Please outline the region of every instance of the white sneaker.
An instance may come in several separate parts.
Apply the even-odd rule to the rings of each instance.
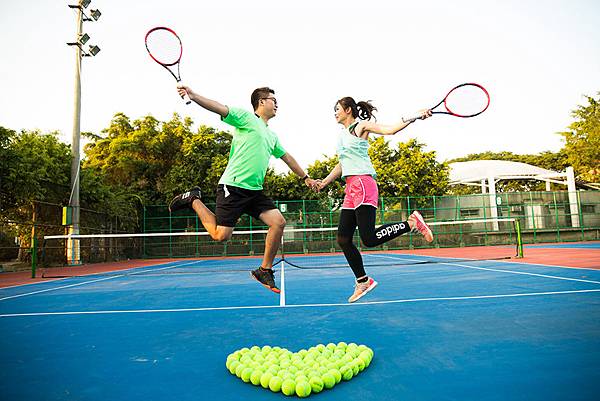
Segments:
[[[349,303],[353,303],[365,295],[370,291],[374,289],[378,284],[373,278],[369,277],[367,281],[362,283],[355,283],[355,290],[352,296],[348,300]]]

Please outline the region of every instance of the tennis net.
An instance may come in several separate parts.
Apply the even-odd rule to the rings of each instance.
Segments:
[[[54,273],[70,276],[75,270],[89,275],[89,269],[75,269],[71,274],[64,268],[67,260],[76,260],[83,265],[107,265],[106,269],[118,271],[129,268],[126,262],[133,260],[151,260],[157,271],[147,266],[142,269],[146,274],[193,273],[220,270],[238,271],[258,266],[265,246],[267,230],[235,230],[230,241],[218,243],[205,232],[185,231],[165,233],[63,235],[44,236],[41,257],[43,277],[52,277]],[[434,263],[462,260],[508,259],[522,256],[522,245],[518,220],[507,218],[433,222],[428,222],[434,234],[434,241],[428,244],[419,233],[408,233],[375,248],[364,248],[356,232],[354,241],[363,254],[365,266],[386,266]],[[337,227],[307,227],[286,229],[282,238],[276,262],[285,261],[288,265],[302,269],[348,268],[347,263],[336,241]],[[76,249],[77,255],[66,255]],[[255,257],[256,261],[240,260]],[[156,259],[161,259],[161,263],[156,264]]]

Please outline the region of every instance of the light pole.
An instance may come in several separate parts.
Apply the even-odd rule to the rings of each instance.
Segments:
[[[101,49],[97,46],[89,45],[89,51],[85,51],[83,47],[88,41],[90,37],[87,33],[83,33],[83,21],[97,21],[101,14],[99,10],[91,10],[91,18],[84,13],[84,9],[88,7],[92,0],[79,0],[78,4],[72,5],[71,3],[68,7],[77,11],[77,32],[76,41],[67,43],[75,48],[76,59],[75,68],[74,111],[72,138],[71,190],[69,202],[71,214],[71,223],[69,227],[69,234],[79,234],[80,224],[80,211],[79,190],[80,168],[80,125],[81,103],[81,62],[83,57],[88,56],[95,56]],[[71,240],[67,245],[67,258],[68,264],[75,265],[81,263],[80,259],[79,244],[78,240]]]

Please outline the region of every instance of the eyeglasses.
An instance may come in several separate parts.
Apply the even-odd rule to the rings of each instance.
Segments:
[[[261,98],[260,100],[266,100],[268,99],[273,101],[274,105],[277,105],[277,101],[275,97],[269,97],[265,98]]]

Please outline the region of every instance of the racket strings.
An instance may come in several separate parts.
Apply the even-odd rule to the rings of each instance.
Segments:
[[[176,64],[180,60],[182,51],[181,43],[178,37],[168,30],[158,29],[149,34],[146,39],[146,45],[149,52],[155,60],[161,64],[168,66]]]
[[[484,111],[489,104],[489,98],[486,92],[480,87],[473,85],[466,85],[453,89],[447,96],[444,102],[445,107],[450,113],[461,116],[469,116],[476,115]]]

